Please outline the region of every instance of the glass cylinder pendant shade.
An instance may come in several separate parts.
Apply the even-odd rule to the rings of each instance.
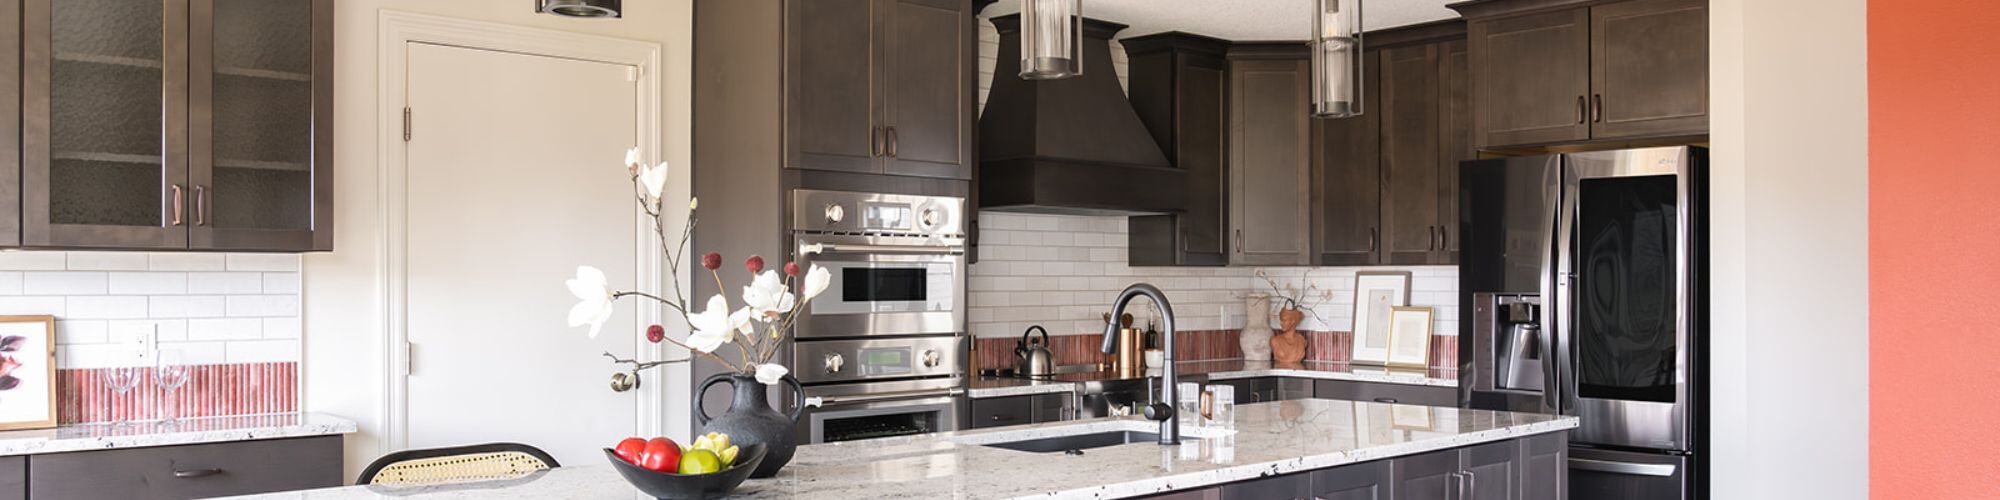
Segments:
[[[1083,41],[1082,32],[1083,21],[1080,6],[1082,0],[1021,0],[1021,68],[1020,77],[1027,80],[1043,80],[1068,78],[1081,75],[1083,71],[1082,52]]]
[[[1310,57],[1312,76],[1312,114],[1318,118],[1339,118],[1357,116],[1362,113],[1363,78],[1361,56],[1363,49],[1363,36],[1361,0],[1312,0],[1315,4],[1314,30]]]

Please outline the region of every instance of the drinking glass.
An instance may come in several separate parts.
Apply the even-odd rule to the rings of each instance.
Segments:
[[[1235,412],[1234,386],[1228,385],[1209,386],[1210,396],[1208,421],[1210,426],[1225,427],[1233,427]]]
[[[1204,425],[1204,420],[1201,410],[1202,388],[1200,383],[1177,383],[1176,411],[1181,417],[1183,423],[1192,426],[1199,426]]]
[[[165,415],[162,419],[162,423],[175,424],[179,418],[178,401],[174,394],[189,381],[189,371],[184,354],[181,350],[168,349],[160,351],[154,373],[156,385],[161,389]]]
[[[118,403],[123,400],[125,395],[137,387],[142,379],[142,367],[122,366],[105,369],[101,374],[104,385],[113,392],[114,396],[105,402],[107,416],[112,419],[111,424],[113,428],[121,427],[128,423],[132,409],[128,405],[125,412],[118,412]]]

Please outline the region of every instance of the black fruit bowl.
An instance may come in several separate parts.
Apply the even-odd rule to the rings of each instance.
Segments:
[[[736,462],[729,467],[714,473],[694,475],[673,474],[650,470],[629,463],[619,458],[612,449],[604,449],[605,455],[622,477],[641,492],[659,499],[687,499],[692,500],[722,498],[746,480],[765,456],[768,448],[762,444],[740,446]]]

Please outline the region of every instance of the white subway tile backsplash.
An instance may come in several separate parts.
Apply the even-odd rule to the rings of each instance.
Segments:
[[[64,253],[54,252],[22,252],[9,251],[0,253],[0,270],[66,270],[66,259]]]
[[[225,360],[230,363],[252,363],[290,361],[299,359],[300,353],[300,344],[298,340],[259,340],[257,341],[233,341],[225,344]]]
[[[148,257],[146,253],[128,252],[68,252],[66,256],[66,264],[65,269],[73,271],[143,271],[148,269]]]
[[[108,293],[107,274],[102,272],[24,272],[24,293],[32,295],[100,295]]]
[[[0,253],[0,315],[56,315],[59,365],[64,368],[96,368],[131,364],[138,339],[156,335],[161,348],[185,351],[189,363],[220,363],[226,361],[297,361],[301,334],[299,257],[295,255],[189,253],[17,251]]]
[[[301,277],[299,273],[272,272],[262,274],[264,293],[285,294],[296,294],[301,292]]]
[[[23,293],[24,289],[24,282],[25,278],[23,273],[18,271],[0,271],[0,295],[19,295]]]
[[[268,279],[266,273],[252,272],[188,272],[188,293],[203,294],[254,294],[263,293],[263,286]],[[291,275],[295,277],[292,281],[293,287],[297,286],[296,274]],[[269,273],[275,275],[283,273]]]
[[[189,291],[189,273],[169,272],[111,272],[109,276],[109,293],[116,294],[160,295],[169,294],[183,294]]]
[[[0,297],[0,314],[9,315],[34,315],[45,314],[54,315],[60,318],[66,315],[67,310],[65,297]]]
[[[193,319],[188,321],[187,339],[193,341],[260,339],[264,337],[263,320],[254,318],[231,318],[229,319]]]
[[[297,295],[241,295],[227,297],[226,315],[232,317],[255,317],[298,316],[299,300]]]
[[[148,317],[147,298],[142,296],[90,296],[80,295],[66,297],[66,314],[59,317],[67,319],[127,319]]]
[[[289,338],[294,339],[302,337],[302,327],[301,320],[296,317],[287,317],[283,318],[262,318],[264,338]]]
[[[226,256],[222,254],[198,253],[151,253],[149,257],[149,264],[148,269],[156,271],[221,271],[225,269],[225,262]]]
[[[226,254],[226,268],[231,271],[298,271],[300,261],[299,256],[291,254]]]
[[[56,323],[57,345],[76,344],[103,343],[108,340],[108,325],[107,321],[83,320],[61,320]]]
[[[149,298],[149,314],[134,317],[169,318],[190,318],[223,317],[225,312],[226,297],[217,295],[204,295],[198,296],[190,295],[188,296],[154,296]]]

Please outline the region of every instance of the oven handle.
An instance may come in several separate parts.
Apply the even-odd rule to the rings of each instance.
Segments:
[[[936,397],[957,396],[965,394],[965,390],[955,388],[944,391],[929,390],[850,396],[812,397],[806,398],[806,405],[818,407],[829,405],[877,402],[910,399],[916,399]]]
[[[816,244],[801,244],[799,248],[799,254],[840,253],[908,254],[923,255],[965,255],[965,246],[906,246],[818,243]]]
[[[1599,460],[1583,458],[1568,458],[1569,467],[1574,469],[1617,474],[1634,475],[1657,477],[1670,477],[1674,475],[1677,466],[1670,464],[1649,464]]]

